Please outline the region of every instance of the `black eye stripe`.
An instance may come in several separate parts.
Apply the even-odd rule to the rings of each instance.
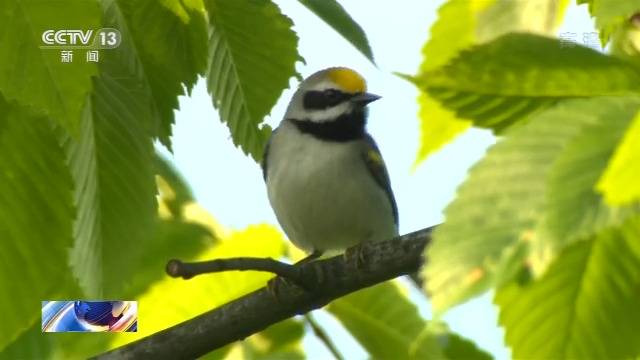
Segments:
[[[366,109],[357,109],[352,112],[343,114],[339,116],[334,120],[319,123],[307,120],[287,119],[293,123],[302,133],[310,134],[317,139],[325,141],[336,142],[345,142],[362,138],[365,134],[366,118]]]
[[[305,109],[314,110],[320,110],[328,108],[339,104],[353,97],[353,94],[346,93],[336,90],[331,89],[323,91],[308,91],[304,96],[303,100],[303,104]]]

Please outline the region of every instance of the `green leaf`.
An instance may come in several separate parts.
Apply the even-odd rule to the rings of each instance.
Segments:
[[[370,354],[374,358],[386,359],[391,358],[407,358],[409,354],[409,348],[412,342],[420,333],[426,323],[418,313],[416,306],[412,304],[394,283],[386,282],[354,293],[341,298],[329,304],[327,310],[336,317]]]
[[[186,181],[178,171],[174,167],[172,163],[163,156],[156,152],[155,161],[155,171],[157,175],[156,182],[157,181],[160,198],[160,202],[166,206],[170,212],[172,217],[182,219],[184,215],[184,207],[189,203],[195,200],[194,196],[189,186]]]
[[[439,67],[445,64],[463,49],[467,48],[477,41],[476,36],[477,17],[479,13],[495,3],[495,0],[480,3],[461,0],[449,0],[438,9],[438,18],[431,28],[429,40],[424,45],[422,49],[422,54],[425,60],[421,63],[419,73],[423,73]],[[459,35],[451,38],[452,33]]]
[[[167,261],[172,258],[185,259],[192,259],[196,258],[217,245],[218,238],[213,239],[214,233],[219,233],[229,237],[228,232],[221,230],[217,224],[210,226],[203,218],[211,216],[194,203],[184,204],[184,208],[179,219],[174,218],[160,211],[162,218],[160,222],[156,236],[153,240],[153,247],[147,246],[149,252],[138,261],[135,272],[128,276],[126,289],[122,293],[130,293],[143,294],[149,292],[159,281],[168,280],[164,271]],[[106,351],[109,347],[113,335],[105,334],[104,335],[79,337],[74,333],[62,334],[56,334],[51,345],[54,350],[53,359],[65,359],[86,358],[93,354]],[[207,355],[206,359],[222,359],[229,349],[225,348]],[[171,310],[167,315],[171,317]],[[39,346],[35,342],[32,346]],[[140,296],[133,298],[138,300]],[[130,332],[129,334],[123,337],[131,336]],[[143,325],[147,324],[146,319]]]
[[[532,239],[545,207],[545,195],[547,191],[547,180],[556,159],[585,126],[605,121],[625,107],[638,106],[635,98],[612,98],[568,100],[537,114],[521,126],[509,130],[504,138],[491,148],[486,155],[470,172],[468,180],[459,188],[457,197],[445,210],[445,222],[435,230],[433,243],[426,251],[427,264],[423,271],[427,293],[432,294],[432,303],[436,311],[442,311],[512,277],[522,268]]]
[[[419,314],[417,308],[407,297],[397,283],[391,282],[386,282],[359,291],[336,300],[328,305],[327,310],[338,319],[369,353],[373,359],[419,359],[426,358],[449,359],[485,359],[490,358],[487,354],[478,349],[470,342],[451,332],[445,324],[436,322],[427,323]]]
[[[604,171],[617,145],[621,140],[626,129],[640,107],[640,98],[613,98],[605,113],[598,113],[599,121],[583,129],[581,133],[572,140],[556,160],[548,176],[548,189],[546,193],[546,204],[543,217],[536,231],[533,244],[537,246],[536,250],[549,260],[553,258],[557,251],[575,241],[587,239],[606,228],[620,225],[629,216],[634,213],[640,213],[639,208],[610,208],[595,190],[596,183]],[[539,274],[545,267],[544,258],[533,262]]]
[[[154,333],[189,319],[238,297],[264,286],[271,275],[266,273],[258,272],[225,272],[195,277],[187,281],[180,279],[166,278],[153,284],[151,288],[138,298],[139,304],[139,320],[140,326],[137,333],[118,333],[113,337],[109,348],[114,348]],[[221,258],[247,256],[279,258],[284,255],[285,248],[283,236],[273,227],[266,225],[255,225],[241,231],[234,232],[227,238],[223,239],[213,247],[202,252],[192,259],[185,258],[184,261],[200,261]]]
[[[200,224],[184,220],[168,219],[162,219],[159,223],[155,237],[152,241],[153,246],[147,246],[144,257],[140,257],[136,263],[136,270],[128,276],[127,293],[139,294],[159,280],[167,275],[164,270],[168,261],[175,258],[181,259],[188,258],[192,258],[204,249],[213,245],[215,241],[215,234],[209,229]]]
[[[420,67],[419,73],[423,74],[443,66],[462,51],[473,45],[478,45],[492,40],[509,32],[524,31],[539,34],[553,34],[563,15],[568,1],[564,0],[534,0],[523,2],[519,2],[500,0],[491,0],[480,2],[461,0],[449,0],[438,11],[438,19],[431,28],[431,36],[422,49],[424,60]],[[453,38],[450,34],[457,34]]]
[[[418,116],[420,120],[420,144],[417,156],[413,165],[414,169],[423,161],[464,132],[472,125],[471,121],[456,117],[455,113],[445,108],[435,99],[424,93],[420,93],[417,100],[419,107],[419,111]]]
[[[449,0],[438,10],[438,18],[431,29],[431,36],[423,48],[422,53],[424,59],[421,65],[418,77],[427,72],[443,66],[461,51],[475,44],[484,43],[506,33],[514,31],[525,31],[543,34],[553,34],[567,5],[567,0],[498,1],[500,0],[485,1]],[[466,130],[470,125],[469,121],[445,108],[428,94],[421,93],[418,99],[421,124],[421,143],[416,160],[416,165]]]
[[[623,1],[613,0],[590,0],[590,11],[596,22],[596,26],[601,32],[601,39],[605,45],[609,37],[615,30],[621,26],[636,13],[640,12],[640,0],[627,0]]]
[[[596,185],[597,190],[603,195],[606,202],[611,206],[615,206],[624,205],[640,201],[640,183],[638,180],[640,177],[640,113],[637,113],[634,119],[625,134],[621,142],[616,149],[613,157]]]
[[[137,0],[133,2],[126,2],[126,5],[136,5],[127,8],[124,1],[121,6],[128,11],[132,11],[130,15],[131,31],[140,50],[140,56],[146,68],[153,61],[162,70],[172,70],[173,74],[164,74],[167,81],[166,76],[176,76],[169,79],[179,84],[183,83],[190,93],[199,76],[206,72],[208,44],[207,39],[207,25],[203,0],[165,0],[159,3],[151,0]],[[183,93],[180,91],[174,91],[174,98],[176,93]],[[154,72],[154,76],[161,75]]]
[[[424,76],[421,82],[427,88],[442,88],[454,91],[463,91],[479,94],[493,95],[566,97],[608,95],[619,95],[637,91],[640,86],[635,83],[640,75],[636,69],[621,60],[607,56],[589,48],[580,46],[566,46],[556,39],[525,33],[511,33],[503,36],[491,42],[466,51],[444,67]],[[567,77],[573,81],[563,82]],[[594,76],[589,79],[588,74]]]
[[[640,302],[640,257],[638,242],[640,223],[637,219],[620,230],[609,230],[588,241],[576,243],[566,249],[552,265],[543,278],[533,283],[524,285],[511,284],[497,292],[495,300],[500,307],[500,322],[505,328],[507,342],[512,349],[512,358],[533,359],[613,359],[632,358],[640,355],[640,344],[637,340],[640,329],[640,312],[638,306]]]
[[[564,45],[558,40],[525,33],[516,33],[503,36],[491,42],[466,51],[442,68],[426,72],[414,80],[419,87],[443,103],[445,107],[454,110],[458,116],[473,119],[475,125],[500,131],[535,111],[550,105],[560,99],[582,97],[631,94],[640,92],[640,72],[633,66],[617,58],[607,56],[585,47]]]
[[[478,14],[476,35],[481,43],[487,42],[507,33],[520,31],[543,35],[555,35],[557,28],[562,22],[569,0],[536,0],[522,1],[498,0]]]
[[[256,161],[260,161],[271,128],[261,123],[278,99],[282,91],[287,88],[289,79],[296,74],[295,63],[300,58],[297,52],[297,36],[292,30],[292,21],[282,14],[277,6],[269,0],[240,1],[234,0],[206,0],[211,30],[209,41],[211,63],[208,68],[207,79],[208,89],[211,94],[214,106],[220,111],[220,118],[228,124],[234,144],[241,146],[244,152],[251,155]]]
[[[21,334],[19,338],[4,349],[0,346],[0,359],[51,359],[53,350],[52,338],[49,336],[43,336],[40,322],[35,322],[29,329]]]
[[[62,63],[60,49],[40,48],[44,44],[42,39],[43,31],[64,29],[97,30],[100,26],[100,13],[96,2],[80,0],[50,1],[24,0],[22,1],[0,1],[0,79],[0,91],[7,100],[16,101],[20,104],[31,106],[37,111],[48,115],[76,135],[79,125],[81,113],[86,96],[92,88],[91,79],[97,72],[95,64],[84,61],[84,51],[74,50],[73,63]]]
[[[301,321],[293,319],[288,319],[271,326],[259,333],[253,335],[244,341],[241,346],[244,359],[259,360],[275,359],[298,360],[306,359],[302,348],[302,340],[304,336],[304,326]]]
[[[72,193],[73,183],[65,162],[65,153],[57,141],[55,124],[46,117],[33,115],[28,108],[8,103],[0,96],[0,184],[0,283],[2,287],[0,294],[0,308],[3,312],[0,328],[0,351],[40,318],[40,301],[61,295],[74,283],[67,276],[68,249],[72,243],[72,223],[74,215]]]
[[[79,139],[67,138],[68,161],[76,186],[75,196],[78,213],[74,229],[75,242],[71,254],[71,264],[74,272],[87,296],[97,298],[126,298],[127,278],[138,270],[138,261],[154,248],[154,243],[157,213],[156,188],[154,177],[154,153],[151,135],[156,119],[152,110],[151,92],[145,82],[143,69],[138,60],[121,11],[115,1],[104,1],[104,26],[122,29],[123,41],[118,48],[111,51],[100,60],[100,72],[94,83],[94,89],[83,114]]]
[[[448,333],[443,335],[437,339],[442,342],[441,345],[444,349],[444,354],[447,359],[456,360],[489,360],[493,358],[490,354],[480,349],[472,342],[455,334]]]
[[[609,47],[610,54],[624,59],[637,66],[640,66],[640,24],[638,21],[638,15],[636,15],[622,25],[617,27],[611,34],[611,41]]]
[[[423,61],[420,66],[419,75],[445,64],[461,50],[470,46],[476,41],[476,19],[479,12],[494,3],[494,1],[480,2],[461,0],[450,0],[442,5],[438,11],[438,18],[431,29],[429,39],[422,48]],[[414,167],[469,128],[471,124],[468,120],[455,117],[454,113],[446,109],[430,95],[421,92],[418,98],[420,126],[420,147],[415,161]],[[454,33],[458,35],[453,37],[449,35]]]
[[[414,341],[410,348],[410,359],[435,359],[466,360],[487,360],[492,359],[492,356],[480,349],[472,342],[450,332],[449,328],[443,322],[431,321],[423,330]]]
[[[25,332],[4,354],[0,349],[0,358],[15,359],[65,359],[86,358],[154,333],[160,330],[193,317],[264,285],[270,275],[254,272],[230,272],[193,278],[187,281],[165,277],[161,280],[156,282],[140,296],[135,299],[139,301],[139,327],[137,333],[92,334],[93,336],[81,336],[71,333],[52,336],[42,336],[39,321],[33,331]],[[215,258],[240,256],[281,257],[284,253],[284,239],[275,228],[265,225],[257,225],[230,234],[220,242],[206,249],[201,248],[198,254],[182,257],[186,260],[207,260]],[[279,354],[294,355],[297,359],[301,339],[299,322],[291,320],[260,333],[247,339],[259,353],[265,346]],[[223,359],[232,347],[228,346],[206,355],[203,359]],[[168,294],[180,294],[180,296],[168,296]]]
[[[300,2],[331,27],[354,46],[359,51],[373,63],[375,63],[372,51],[365,33],[361,27],[346,11],[336,0],[298,0]]]
[[[189,90],[195,82],[199,73],[204,73],[207,53],[206,25],[203,5],[196,0],[183,2],[138,0],[134,2],[102,1],[104,25],[119,29],[123,37],[121,45],[105,54],[100,61],[98,74],[82,120],[81,138],[68,138],[69,163],[77,185],[76,198],[79,214],[75,230],[75,243],[71,253],[71,265],[87,295],[104,298],[132,296],[163,270],[159,264],[167,260],[167,253],[171,252],[176,256],[182,251],[189,253],[202,244],[193,232],[194,243],[169,241],[176,235],[166,229],[165,222],[157,234],[153,139],[157,135],[169,147],[170,126],[173,121],[173,109],[177,107],[177,96],[183,94],[183,85]],[[146,260],[150,253],[164,256],[151,263]]]
[[[207,36],[208,32],[204,7],[202,0],[167,0],[163,1],[151,0],[136,0],[134,1],[119,1],[118,5],[126,19],[125,26],[131,34],[135,45],[135,52],[144,69],[144,77],[153,95],[153,107],[160,119],[159,127],[156,134],[164,145],[171,150],[171,127],[174,122],[174,109],[178,108],[178,95],[184,95],[184,87],[189,93],[200,75],[205,75],[208,52]]]
[[[105,349],[108,342],[109,334],[90,334],[95,336],[78,336],[78,333],[69,333],[43,334],[39,318],[28,330],[24,332],[4,350],[0,350],[0,359],[4,359],[11,360],[15,359],[26,360],[35,360],[78,359],[85,358],[98,349]],[[81,299],[81,295],[73,298]]]

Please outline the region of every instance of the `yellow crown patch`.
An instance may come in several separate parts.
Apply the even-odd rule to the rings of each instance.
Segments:
[[[362,76],[356,72],[350,69],[346,68],[334,68],[329,71],[329,78],[344,91],[353,93],[366,92],[366,83]]]

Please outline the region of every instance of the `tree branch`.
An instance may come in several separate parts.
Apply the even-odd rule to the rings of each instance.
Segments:
[[[295,266],[305,284],[314,284],[312,290],[308,290],[289,282],[278,282],[277,293],[265,287],[184,322],[139,340],[97,356],[96,359],[192,359],[258,332],[273,324],[296,315],[305,313],[325,305],[335,299],[358,290],[404,275],[417,272],[423,261],[422,256],[425,247],[431,238],[432,227],[382,242],[365,243],[355,248],[358,256],[338,256],[327,259],[310,262]]]

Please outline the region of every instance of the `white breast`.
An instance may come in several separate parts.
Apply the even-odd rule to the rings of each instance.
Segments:
[[[357,141],[345,142],[326,142],[316,139],[310,135],[300,133],[292,123],[283,122],[271,141],[269,152],[267,185],[270,202],[280,223],[290,240],[297,246],[309,252],[316,250],[325,251],[345,249],[361,242],[385,240],[397,235],[390,202],[386,194],[371,176],[362,158],[362,144]]]

